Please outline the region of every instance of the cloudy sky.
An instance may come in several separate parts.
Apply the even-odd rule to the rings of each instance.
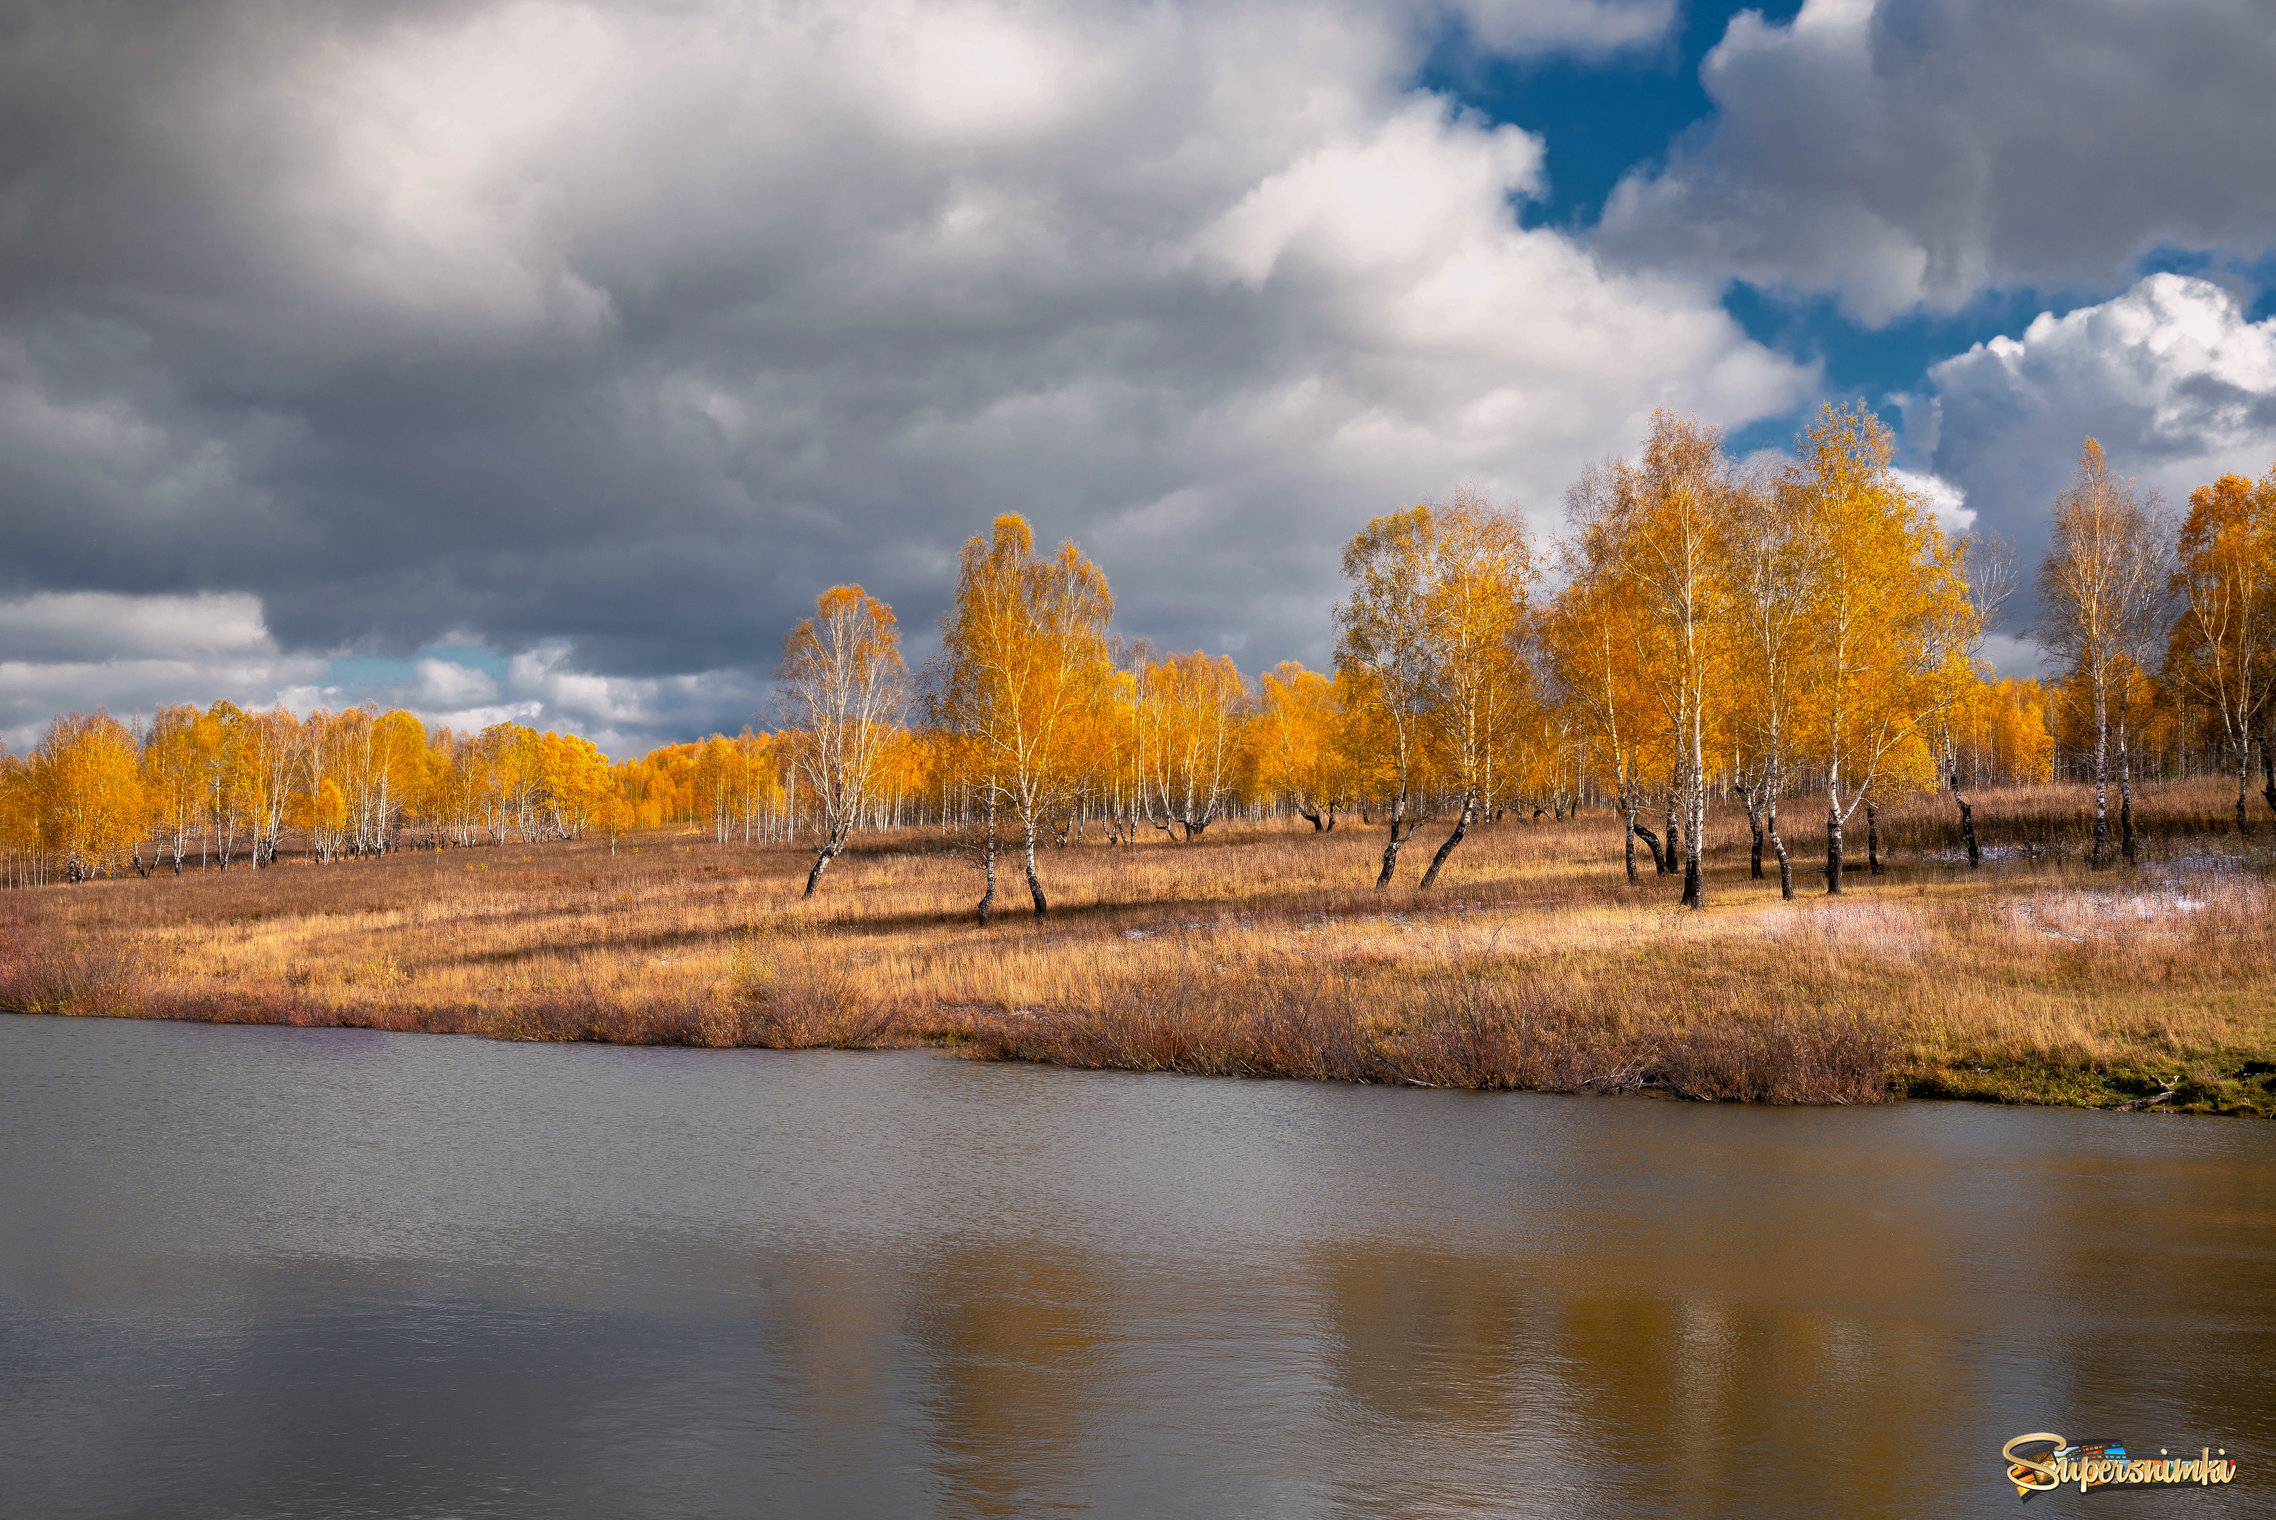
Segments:
[[[1666,0],[1209,0],[1209,4],[443,0],[167,0],[147,5],[0,2],[0,736],[20,750],[58,709],[212,699],[336,706],[371,697],[459,725],[510,717],[587,732],[617,755],[752,719],[785,630],[826,584],[860,580],[924,639],[950,590],[954,547],[1004,509],[1081,543],[1113,578],[1124,632],[1266,664],[1327,658],[1337,547],[1371,514],[1469,484],[1555,528],[1562,488],[1585,460],[1633,449],[1656,405],[1705,415],[1744,449],[1784,446],[1819,400],[1864,397],[1902,430],[1908,468],[2036,559],[2048,500],[2093,432],[2122,468],[2176,498],[2226,468],[2261,474],[2276,456],[2276,12],[2266,0],[1819,0],[1754,9]]]

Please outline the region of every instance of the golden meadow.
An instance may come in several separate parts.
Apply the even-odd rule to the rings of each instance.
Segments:
[[[1047,846],[1048,918],[1012,903],[987,930],[970,920],[977,871],[931,829],[859,835],[828,892],[802,899],[810,846],[719,840],[694,826],[601,839],[396,852],[322,867],[290,855],[273,868],[101,880],[59,890],[0,894],[2,1002],[24,1010],[705,1046],[937,1046],[966,1055],[1148,1070],[1789,1102],[1871,1102],[1905,1094],[2267,1115],[2276,1030],[2276,960],[2267,844],[2226,834],[2226,789],[2209,779],[2141,787],[2138,863],[2097,872],[2084,864],[2092,793],[2078,784],[1990,789],[1976,801],[1986,866],[1965,868],[1949,803],[1923,796],[1883,814],[1883,873],[1857,869],[1845,894],[1780,900],[1775,883],[1750,879],[1743,817],[1710,826],[1708,908],[1680,909],[1678,877],[1623,878],[1618,820],[1601,809],[1564,822],[1509,817],[1474,829],[1461,878],[1430,894],[1369,888],[1381,830],[1233,824],[1195,841]]]

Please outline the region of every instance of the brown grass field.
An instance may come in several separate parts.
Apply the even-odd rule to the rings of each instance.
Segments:
[[[928,830],[864,838],[801,903],[806,851],[658,831],[627,840],[394,853],[385,858],[0,892],[0,1007],[29,1012],[363,1027],[525,1039],[784,1047],[942,1045],[973,1056],[1132,1069],[1788,1102],[1868,1102],[1907,1094],[2264,1115],[2276,1112],[2276,829],[2240,841],[2224,821],[2234,796],[2209,780],[2143,787],[2140,862],[2091,871],[2083,860],[2091,795],[2080,786],[1987,791],[1976,798],[1986,868],[1965,870],[1949,799],[1918,798],[1883,815],[1885,875],[1867,874],[1862,812],[1847,835],[1854,869],[1840,898],[1822,892],[1822,808],[1799,800],[1783,814],[1797,866],[1797,901],[1748,878],[1744,815],[1722,807],[1710,834],[1709,908],[1681,910],[1677,877],[1622,880],[1617,822],[1601,811],[1567,824],[1510,820],[1472,831],[1431,894],[1411,887],[1444,827],[1417,834],[1392,890],[1370,890],[1380,829],[1219,828],[1198,843],[1081,844],[1044,854],[1050,916],[1037,923],[1013,867],[993,925],[973,926],[979,872]]]

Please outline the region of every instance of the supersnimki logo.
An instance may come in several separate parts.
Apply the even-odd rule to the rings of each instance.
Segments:
[[[2073,1445],[2059,1434],[2041,1432],[2014,1437],[2000,1449],[2008,1481],[2015,1485],[2019,1497],[2075,1483],[2082,1493],[2097,1486],[2177,1484],[2211,1485],[2232,1482],[2237,1469],[2236,1460],[2227,1458],[2225,1449],[2202,1448],[2196,1456],[2173,1456],[2161,1447],[2156,1457],[2133,1457],[2119,1442]]]

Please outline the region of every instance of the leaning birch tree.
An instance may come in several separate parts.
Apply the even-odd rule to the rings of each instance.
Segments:
[[[1577,716],[1613,793],[1613,804],[1622,819],[1625,877],[1632,886],[1638,879],[1635,842],[1640,836],[1650,841],[1656,866],[1664,870],[1660,845],[1641,825],[1641,812],[1647,797],[1644,777],[1656,768],[1664,736],[1651,730],[1644,715],[1654,710],[1640,662],[1637,603],[1623,591],[1623,549],[1606,515],[1608,471],[1591,467],[1567,494],[1567,515],[1574,532],[1559,548],[1566,583],[1547,611],[1539,634],[1553,682]]]
[[[1970,614],[1968,656],[1981,684],[1991,671],[1983,652],[1983,640],[1997,625],[2017,584],[2013,546],[1997,533],[1986,530],[1968,535],[1962,542],[1962,570]],[[1961,790],[1956,720],[1946,720],[1943,766],[1952,796],[1960,814],[1963,843],[1970,869],[1981,868],[1981,849],[1974,821],[1974,804]],[[1987,688],[1979,684],[1975,694],[1978,700]]]
[[[1530,545],[1522,521],[1464,493],[1435,513],[1422,606],[1430,700],[1423,707],[1425,729],[1442,773],[1460,792],[1456,824],[1431,859],[1418,885],[1433,887],[1446,862],[1497,791],[1495,763],[1513,745],[1522,711],[1533,699],[1531,671],[1524,657],[1529,631],[1528,587],[1534,572]]]
[[[1342,570],[1352,589],[1334,613],[1339,636],[1335,658],[1360,709],[1354,727],[1369,737],[1366,770],[1374,774],[1386,800],[1388,837],[1375,887],[1384,890],[1392,879],[1400,849],[1420,823],[1423,800],[1417,793],[1423,756],[1425,710],[1431,694],[1431,638],[1425,601],[1435,524],[1432,507],[1421,505],[1375,518],[1345,547]]]
[[[869,807],[885,745],[903,717],[908,695],[896,621],[889,607],[857,585],[839,585],[820,594],[813,616],[801,622],[787,638],[779,676],[781,697],[792,725],[803,733],[797,761],[807,785],[808,806],[820,829],[803,896],[812,896],[828,864],[841,853]]]

